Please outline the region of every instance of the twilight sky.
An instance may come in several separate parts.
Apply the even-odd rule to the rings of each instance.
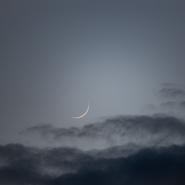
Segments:
[[[178,0],[119,0],[95,0],[91,1],[81,0],[1,0],[0,5],[0,106],[0,143],[14,141],[16,133],[24,129],[40,123],[50,123],[58,127],[65,127],[83,125],[101,118],[123,114],[140,114],[144,112],[148,104],[152,105],[159,101],[155,93],[161,88],[161,84],[166,83],[185,85],[185,60],[185,20],[184,1]],[[83,120],[77,121],[72,118],[86,109],[88,102],[90,102],[90,110],[87,116]]]

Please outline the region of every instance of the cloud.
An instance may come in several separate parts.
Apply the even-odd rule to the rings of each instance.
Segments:
[[[107,149],[111,147],[119,146],[123,146],[125,147],[133,145],[142,148],[149,146],[168,146],[172,144],[180,145],[185,144],[185,122],[182,120],[171,116],[163,115],[154,115],[152,116],[119,116],[104,120],[104,121],[86,125],[82,127],[60,128],[54,127],[51,125],[45,125],[35,126],[27,129],[23,131],[24,137],[29,137],[31,141],[33,137],[40,137],[43,142],[45,141],[45,146],[50,146],[50,143],[55,146],[66,147],[71,147],[78,148],[82,150],[90,150]]]
[[[15,181],[19,184],[27,184],[28,182],[32,184],[39,184],[41,181],[51,179],[64,174],[69,173],[73,173],[79,170],[87,162],[92,160],[92,156],[81,151],[73,148],[61,148],[41,149],[34,147],[28,147],[18,144],[8,144],[10,145],[0,146],[0,161],[4,161],[3,165],[0,165],[0,184],[5,180]]]
[[[185,107],[185,87],[182,86],[182,85],[171,83],[163,83],[161,86],[161,88],[157,90],[157,96],[159,99],[152,103],[146,105],[145,110],[147,114],[162,113],[176,117],[180,118],[185,119],[184,113]]]
[[[185,107],[185,100],[182,100],[178,101],[166,101],[160,104],[160,105],[165,107],[168,108],[173,108],[184,109]]]
[[[41,182],[43,181],[42,177],[37,173],[37,164],[37,158],[34,158],[34,154],[33,156],[34,151],[29,148],[24,147],[20,145],[8,145],[6,146],[0,146],[0,160],[4,161],[6,164],[5,166],[1,166],[0,169],[0,184],[16,185],[21,184],[26,184],[29,182],[30,184],[34,184],[36,182],[40,184],[42,184]]]
[[[185,146],[173,146],[158,148],[149,148],[138,151],[138,152],[127,157],[121,157],[113,159],[98,158],[92,157],[87,153],[74,149],[64,148],[46,149],[42,149],[27,147],[20,145],[11,144],[11,145],[0,146],[0,159],[8,161],[7,162],[6,166],[0,167],[0,184],[16,185],[20,184],[39,185],[87,185],[95,184],[119,185],[126,184],[124,185],[135,184],[139,185],[152,184],[150,185],[158,184],[181,185],[185,184],[184,172],[185,170]],[[54,175],[52,170],[45,174],[44,168],[40,167],[45,164],[45,169],[48,165],[59,170],[60,171]],[[75,173],[72,171],[67,173],[58,173],[67,167],[68,165],[68,169],[75,169]]]
[[[159,95],[164,98],[172,98],[172,99],[176,98],[174,99],[179,98],[184,98],[185,96],[185,89],[181,87],[179,87],[175,84],[168,83],[164,83],[159,91]]]
[[[185,109],[185,100],[182,100],[179,104],[182,109]]]
[[[149,149],[143,150],[134,155],[130,156],[127,158],[122,158],[113,160],[103,161],[99,162],[99,164],[104,163],[108,164],[104,169],[100,168],[101,165],[94,166],[90,168],[88,167],[76,174],[70,175],[71,174],[61,177],[57,178],[54,182],[56,185],[60,184],[77,185],[83,185],[87,184],[89,185],[94,184],[101,185],[99,184],[116,185],[123,185],[121,184],[130,185],[128,184],[141,185],[149,184],[154,185],[159,184],[180,185],[185,183],[184,173],[185,167],[185,159],[184,155],[185,149],[184,147],[180,148],[176,147],[170,147],[163,149]]]

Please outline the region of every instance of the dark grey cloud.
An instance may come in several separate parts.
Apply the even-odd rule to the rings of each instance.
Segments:
[[[123,184],[127,185],[131,184],[138,185],[142,185],[149,184],[154,185],[158,184],[181,185],[185,183],[184,174],[185,167],[184,156],[184,151],[185,153],[184,147],[180,148],[176,147],[171,147],[171,148],[156,150],[150,149],[141,151],[138,153],[125,159],[118,159],[111,161],[105,161],[106,163],[110,162],[106,169],[102,170],[95,167],[91,169],[87,168],[80,173],[72,175],[68,175],[64,177],[61,177],[54,181],[57,184],[79,185],[88,184],[88,185],[95,184],[121,185]]]
[[[14,168],[20,172],[21,174],[21,171],[27,172],[30,174],[35,174],[39,176],[48,176],[53,177],[65,174],[66,173],[73,173],[80,169],[81,166],[91,160],[92,160],[92,155],[86,153],[74,148],[62,148],[40,149],[33,147],[28,147],[18,144],[8,144],[10,145],[0,146],[0,170],[4,169],[9,170],[10,168]]]
[[[167,82],[169,83],[162,83],[159,89],[156,90],[157,93],[155,94],[157,98],[156,100],[150,103],[145,106],[145,111],[148,113],[152,114],[161,113],[172,116],[180,118],[185,119],[184,113],[185,103],[185,87],[181,84],[175,83],[171,83]]]
[[[161,89],[159,91],[160,96],[164,98],[171,98],[173,99],[176,98],[174,99],[179,98],[184,98],[185,96],[185,89],[181,87],[180,88],[177,84],[169,83],[163,83]]]
[[[40,184],[44,184],[45,179],[38,173],[37,168],[38,161],[40,161],[39,158],[35,158],[34,154],[37,150],[25,147],[21,145],[8,145],[6,146],[0,146],[0,160],[5,162],[4,163],[0,168],[0,183],[3,184],[13,185],[24,184],[33,184],[37,183]]]
[[[145,107],[147,108],[145,109],[149,111],[158,112],[158,114],[161,110],[161,113],[164,112],[165,109],[179,109],[183,108],[183,103],[185,99],[185,87],[181,84],[166,82],[165,83],[161,83],[159,88],[154,92],[156,92],[155,95],[157,95],[157,99],[155,99],[155,102],[151,103],[153,102],[148,103]],[[162,108],[163,108],[163,110],[159,109]],[[178,117],[177,114],[176,116]]]
[[[36,126],[26,129],[22,133],[25,138],[30,138],[30,142],[34,138],[39,137],[44,143],[45,141],[45,146],[50,146],[50,144],[57,146],[73,147],[85,150],[102,149],[106,149],[110,147],[121,146],[135,145],[141,148],[148,146],[167,146],[173,144],[181,145],[185,143],[185,122],[182,120],[171,116],[163,115],[156,115],[150,116],[119,116],[107,119],[103,121],[90,124],[86,125],[82,127],[60,128],[54,127],[51,125],[44,125]],[[35,143],[31,143],[34,145]]]
[[[185,100],[183,100],[178,104],[182,107],[181,108],[185,109]]]
[[[110,159],[87,157],[88,155],[74,149],[61,148],[55,149],[41,149],[27,147],[20,145],[15,145],[11,144],[11,145],[0,146],[0,160],[6,160],[7,164],[0,167],[0,184],[16,185],[20,184],[41,185],[89,185],[94,184],[120,185],[124,184],[126,185],[133,184],[142,185],[149,184],[153,185],[158,184],[180,185],[185,183],[184,173],[185,169],[185,146],[173,146],[155,149],[151,148],[145,149],[127,157],[122,157],[114,159]],[[39,168],[43,163],[47,163],[58,169],[58,171],[63,171],[63,166],[69,166],[70,169],[75,168],[77,172],[59,173],[53,176],[53,172],[45,173],[44,168]]]

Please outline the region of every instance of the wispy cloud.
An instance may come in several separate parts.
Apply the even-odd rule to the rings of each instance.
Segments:
[[[86,125],[82,127],[60,128],[54,127],[51,125],[45,125],[35,126],[27,129],[23,131],[24,137],[28,136],[27,137],[31,139],[34,137],[41,137],[41,140],[45,141],[45,145],[49,147],[49,143],[56,144],[56,146],[71,147],[78,148],[84,150],[101,149],[105,149],[111,147],[117,146],[121,146],[136,145],[141,147],[152,146],[165,146],[169,145],[174,144],[180,145],[185,143],[185,123],[184,121],[174,117],[163,115],[154,115],[152,116],[119,116],[112,118],[107,119],[101,122]]]
[[[168,98],[172,99],[173,97],[173,99],[180,98],[184,98],[185,96],[185,89],[182,87],[178,86],[175,84],[168,83],[164,83],[159,91],[160,96],[164,98]]]
[[[180,118],[185,119],[184,113],[185,107],[185,87],[183,87],[183,85],[172,83],[162,83],[159,89],[157,89],[157,93],[155,93],[155,94],[157,98],[153,103],[151,102],[145,106],[145,111],[148,113],[146,114],[162,113]]]

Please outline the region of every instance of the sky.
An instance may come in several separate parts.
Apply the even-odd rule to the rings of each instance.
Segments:
[[[140,114],[144,112],[146,104],[151,104],[156,101],[155,92],[162,83],[176,83],[184,85],[185,76],[184,72],[185,64],[184,60],[185,56],[184,51],[185,46],[184,37],[185,28],[184,19],[184,1],[147,1],[143,0],[139,1],[96,1],[64,1],[35,0],[31,1],[15,0],[1,0],[0,5],[0,21],[1,25],[0,36],[0,46],[1,50],[0,59],[0,84],[1,88],[0,95],[0,130],[8,139],[17,132],[27,127],[41,123],[51,123],[57,126],[67,126],[82,125],[106,117],[122,114]],[[88,102],[91,106],[87,117],[79,121],[71,118],[77,116],[86,109]]]
[[[0,184],[13,185],[23,184],[28,185],[89,185],[93,184],[124,185],[166,184],[171,185],[184,185],[185,157],[185,75],[184,71],[185,67],[185,2],[180,0],[61,0],[0,0],[0,148]],[[87,109],[89,104],[89,111],[86,116],[81,119],[73,119]]]

